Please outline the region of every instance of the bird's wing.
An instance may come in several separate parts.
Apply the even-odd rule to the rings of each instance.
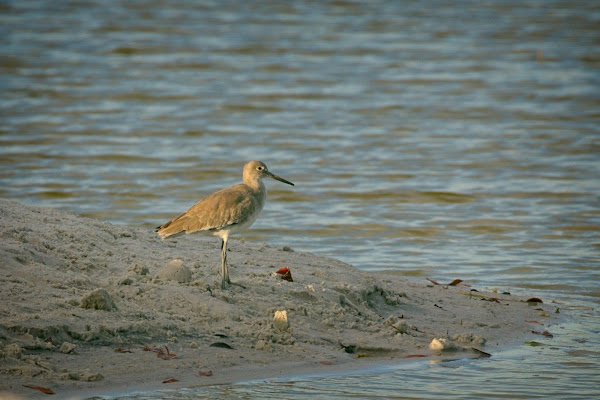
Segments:
[[[189,210],[158,228],[157,233],[163,238],[182,232],[189,233],[198,231],[215,230],[226,228],[228,226],[243,222],[260,206],[259,201],[249,188],[242,184],[240,184],[214,193],[202,199],[192,206]]]

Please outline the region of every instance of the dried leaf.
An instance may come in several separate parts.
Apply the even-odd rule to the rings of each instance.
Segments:
[[[158,357],[165,360],[177,358],[177,355],[173,353],[170,352],[167,346],[165,346],[166,352],[167,353],[162,352],[162,349],[157,355]]]
[[[421,354],[410,354],[412,355],[407,355],[406,358],[412,358],[423,357],[427,357],[427,355]]]
[[[163,384],[168,383],[178,382],[178,380],[174,378],[170,378],[170,379],[165,380],[162,382]]]
[[[535,320],[525,320],[525,322],[530,323],[541,324],[539,321]]]
[[[326,365],[334,365],[334,362],[330,361],[320,361],[321,364]]]
[[[177,356],[175,353],[171,353],[168,348],[169,347],[165,346],[166,352],[166,353],[160,348],[152,348],[148,346],[144,346],[143,350],[146,351],[156,352],[158,357],[165,360],[177,358]]]
[[[546,330],[542,332],[537,331],[533,330],[532,329],[532,333],[542,335],[551,338],[553,338],[553,334],[552,334]]]
[[[500,303],[500,299],[495,297],[490,297],[482,299],[483,300],[484,300],[492,302]]]
[[[530,298],[525,301],[528,303],[543,303],[543,301],[541,299],[534,297]]]
[[[204,376],[209,377],[213,375],[213,373],[210,369],[209,371],[199,371],[199,375],[202,376]]]
[[[473,348],[469,349],[474,353],[476,354],[481,358],[483,357],[488,358],[493,356],[489,353],[485,352],[473,347]]]
[[[122,353],[133,353],[131,352],[133,351],[124,349],[121,347],[119,347],[115,349],[115,352]]]
[[[358,353],[357,356],[357,358],[371,357],[368,354],[362,353]]]
[[[32,389],[37,390],[46,394],[52,395],[56,393],[52,391],[53,390],[43,387],[26,385],[22,385],[25,387]]]
[[[473,293],[478,291],[474,289],[471,289],[470,292],[459,292],[459,294],[467,295],[471,297],[480,298],[483,300],[497,302],[522,302],[522,300],[493,297],[489,297],[481,294],[475,293]]]
[[[447,284],[440,284],[440,283],[429,278],[425,278],[429,281],[435,285],[452,286],[456,286],[462,282],[464,282],[460,279],[456,279],[451,282]]]
[[[539,342],[533,341],[526,341],[525,343],[533,347],[545,346],[544,345],[544,344]]]

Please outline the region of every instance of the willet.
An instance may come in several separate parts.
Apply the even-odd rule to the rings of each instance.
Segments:
[[[271,173],[262,161],[250,161],[243,167],[243,183],[216,192],[200,200],[185,212],[177,217],[158,227],[156,231],[162,239],[184,232],[188,234],[201,231],[205,231],[221,238],[221,264],[222,288],[224,289],[230,282],[227,264],[227,243],[229,235],[245,230],[252,225],[259,215],[264,206],[266,198],[266,189],[262,179],[271,178],[293,186],[293,183]]]

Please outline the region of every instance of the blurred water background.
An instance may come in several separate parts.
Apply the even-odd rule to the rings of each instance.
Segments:
[[[154,227],[186,209],[205,194],[241,181],[241,170],[246,160],[263,159],[273,172],[296,183],[294,188],[268,181],[269,199],[262,216],[243,238],[334,257],[366,270],[389,270],[412,279],[464,280],[473,285],[560,301],[570,320],[552,330],[556,337],[496,355],[491,360],[467,360],[433,364],[417,362],[329,376],[285,378],[169,393],[170,398],[302,398],[312,394],[325,398],[478,398],[519,397],[591,398],[600,394],[600,125],[600,7],[597,1],[234,1],[87,0],[61,1],[0,1],[0,197],[34,205],[48,206],[115,223]],[[130,398],[165,398],[163,394],[131,394]]]

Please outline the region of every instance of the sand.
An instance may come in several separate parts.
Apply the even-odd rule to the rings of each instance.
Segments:
[[[292,243],[281,248],[231,239],[228,256],[232,287],[221,290],[219,238],[199,235],[181,236],[163,241],[150,229],[115,225],[50,209],[24,206],[18,203],[0,200],[1,241],[0,250],[0,397],[42,398],[48,395],[22,385],[47,387],[62,398],[80,398],[134,391],[198,386],[304,373],[363,367],[371,363],[447,357],[486,357],[500,348],[522,342],[558,318],[550,301],[535,305],[509,294],[487,293],[462,283],[455,286],[437,285],[423,278],[406,279],[388,272],[367,273],[337,260],[295,250]],[[283,280],[276,271],[287,266],[294,281]],[[429,347],[433,339],[441,339],[442,349]]]

